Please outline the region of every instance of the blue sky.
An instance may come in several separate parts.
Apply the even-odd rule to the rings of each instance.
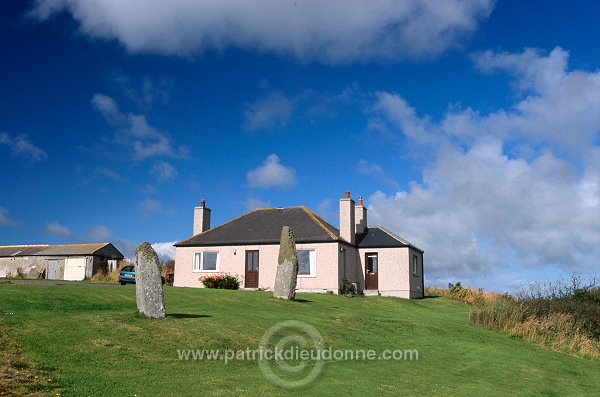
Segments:
[[[257,207],[306,205],[337,226],[338,201],[348,189],[355,199],[362,195],[369,210],[369,224],[385,226],[425,250],[427,285],[454,282],[512,292],[522,283],[563,273],[596,271],[600,264],[600,11],[598,2],[460,0],[432,2],[266,0],[251,2],[193,1],[41,0],[37,1],[3,1],[0,5],[0,162],[0,244],[79,243],[111,241],[127,256],[141,241],[150,241],[165,259],[172,251],[172,242],[191,237],[193,208],[204,198],[211,209],[213,227]]]

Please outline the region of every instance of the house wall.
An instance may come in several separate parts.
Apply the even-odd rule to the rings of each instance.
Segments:
[[[411,299],[424,297],[424,280],[423,253],[412,248],[409,248],[409,260],[410,266],[409,273],[410,287],[410,297]],[[413,272],[413,263],[412,265],[413,256],[417,256],[417,271],[415,275]]]
[[[331,292],[338,295],[341,284],[346,280],[358,284],[358,293],[362,293],[365,287],[365,254],[374,252],[378,253],[378,291],[383,296],[393,296],[412,299],[423,297],[423,253],[407,247],[391,248],[371,248],[357,249],[346,244],[327,243],[323,244],[297,244],[297,250],[306,249],[316,249],[316,276],[298,276],[296,288],[298,292]],[[245,264],[245,251],[250,250],[259,250],[259,289],[273,290],[275,281],[279,250],[279,245],[246,245],[244,246],[195,247],[176,247],[175,286],[203,288],[202,284],[198,279],[202,276],[212,275],[222,272],[236,275],[241,281],[241,287],[244,288]],[[193,271],[194,255],[199,252],[214,252],[219,251],[219,263],[217,272]],[[418,273],[413,275],[412,262],[412,255],[418,255]]]
[[[343,244],[340,244],[340,261],[339,282],[340,286],[343,282],[348,281],[352,283],[356,283],[358,287],[357,293],[361,293],[364,289],[364,268],[361,268],[361,260],[359,257],[359,251],[354,247]]]
[[[363,277],[363,285],[364,287],[365,258],[366,253],[378,253],[378,289],[381,296],[392,296],[410,299],[411,298],[419,298],[423,296],[422,289],[422,274],[413,275],[411,266],[411,252],[420,253],[407,247],[400,247],[396,248],[367,248],[359,249],[360,264]],[[418,269],[422,269],[422,261],[421,265]]]
[[[174,286],[203,288],[202,283],[198,280],[200,276],[212,275],[222,272],[239,276],[242,288],[244,286],[245,264],[245,251],[250,250],[259,250],[259,288],[268,290],[272,290],[275,282],[279,251],[279,245],[241,245],[239,246],[195,247],[176,247]],[[316,267],[314,276],[299,276],[297,280],[297,292],[322,292],[331,291],[337,295],[339,288],[339,281],[338,269],[339,265],[338,254],[339,249],[337,243],[318,243],[316,244],[297,244],[295,249],[315,249],[315,261]],[[219,252],[218,272],[193,271],[193,266],[195,253],[202,252]]]

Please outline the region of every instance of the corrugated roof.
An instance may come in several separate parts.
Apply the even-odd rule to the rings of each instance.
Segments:
[[[0,257],[19,256],[59,256],[82,255],[94,255],[100,250],[109,246],[117,252],[121,258],[123,257],[120,252],[109,243],[97,243],[95,244],[81,244],[59,245],[26,245],[0,246]]]
[[[279,244],[283,226],[289,226],[293,232],[297,243],[318,242],[331,242],[339,240],[339,229],[335,227],[305,207],[292,207],[257,209],[214,228],[175,244],[177,246],[203,246],[259,244]]]

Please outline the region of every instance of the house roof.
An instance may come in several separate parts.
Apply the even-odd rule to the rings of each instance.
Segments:
[[[81,244],[59,245],[24,245],[0,246],[0,257],[37,256],[62,256],[85,255],[95,255],[109,257],[116,259],[121,259],[125,257],[110,243],[97,243],[95,244]]]
[[[422,250],[416,247],[404,239],[396,235],[390,231],[380,226],[373,226],[367,228],[366,232],[361,234],[356,234],[356,245],[360,248],[382,248],[405,247],[410,247],[422,252]]]
[[[175,244],[175,246],[207,246],[230,245],[273,244],[279,244],[283,226],[289,226],[292,230],[297,243],[330,242],[339,240],[339,229],[335,227],[304,206],[292,207],[257,209],[214,228]]]
[[[296,243],[315,243],[339,241],[348,244],[348,242],[341,238],[339,229],[303,206],[292,207],[257,209],[214,228],[175,244],[179,247],[244,245],[267,244],[279,244],[283,226],[288,226],[292,229]],[[364,248],[412,247],[422,252],[419,248],[413,246],[408,242],[383,227],[369,227],[365,233],[356,235],[356,246]]]

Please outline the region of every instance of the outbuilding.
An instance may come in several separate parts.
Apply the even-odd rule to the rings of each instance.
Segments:
[[[110,271],[117,268],[118,261],[125,258],[111,243],[98,243],[93,244],[49,245],[24,245],[0,246],[0,277],[7,277],[30,274],[32,270],[39,269],[46,279],[71,280],[81,280],[89,278],[100,270]]]

